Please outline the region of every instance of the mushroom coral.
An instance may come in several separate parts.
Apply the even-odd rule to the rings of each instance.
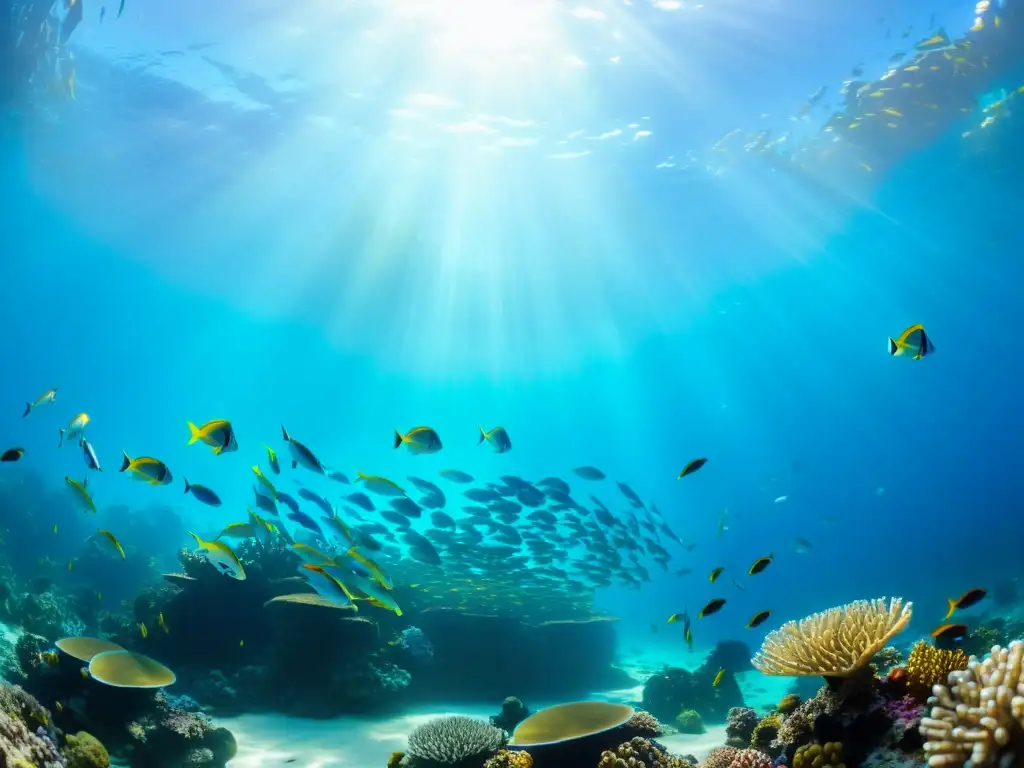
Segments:
[[[968,665],[968,657],[961,649],[949,650],[938,649],[924,641],[919,641],[912,649],[905,666],[907,678],[907,690],[910,695],[922,701],[929,696],[934,685],[946,683],[950,672],[966,669]]]
[[[790,621],[768,635],[751,663],[762,673],[775,676],[822,676],[828,678],[848,678],[865,666],[892,638],[906,627],[912,615],[912,603],[904,603],[901,598],[862,600],[826,610],[798,621]]]
[[[929,766],[939,768],[963,766],[969,759],[972,768],[996,764],[1020,765],[1024,760],[1024,642],[1016,641],[1006,647],[994,646],[989,656],[983,660],[971,657],[966,670],[951,672],[948,685],[936,684],[928,701],[931,707],[930,716],[922,719],[920,727]]]

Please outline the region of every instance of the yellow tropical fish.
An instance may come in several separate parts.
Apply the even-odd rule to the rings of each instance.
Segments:
[[[242,563],[231,549],[222,542],[216,541],[206,542],[194,533],[190,532],[207,560],[220,572],[236,580],[245,580],[246,576]]]
[[[721,682],[724,678],[726,671],[724,668],[721,668],[716,675],[713,681],[713,687],[717,687]]]
[[[144,639],[148,638],[148,630],[144,622],[139,624],[142,638]]]
[[[891,336],[888,340],[888,351],[891,356],[909,357],[915,360],[920,359],[935,352],[935,348],[925,330],[922,324],[916,324],[907,328],[894,340]]]
[[[406,492],[394,482],[389,479],[379,476],[371,475],[367,475],[357,470],[357,480],[362,481],[368,490],[379,495],[396,497],[400,496],[402,497],[406,496]]]
[[[97,538],[96,540],[104,544],[115,553],[119,554],[122,559],[127,559],[122,546],[114,534],[107,530],[97,530]]]
[[[73,437],[82,436],[86,427],[90,420],[89,416],[83,412],[78,415],[71,420],[67,427],[59,430],[60,438],[59,447],[61,447],[65,441],[70,441]]]
[[[163,630],[165,634],[169,634],[169,629],[165,621],[164,616],[161,611],[158,615],[158,624]]]
[[[58,713],[62,713],[64,708],[62,703],[59,701],[55,701],[55,709],[56,709]]]
[[[276,489],[272,482],[264,475],[258,465],[253,465],[251,469],[259,481],[270,493],[272,498],[277,502],[278,498]]]
[[[348,550],[347,555],[365,567],[379,584],[386,589],[390,590],[394,588],[393,582],[389,575],[374,561],[358,552],[354,547]]]
[[[87,479],[80,482],[67,476],[66,475],[65,480],[67,485],[71,491],[72,495],[77,502],[84,507],[83,511],[90,511],[95,514],[97,510],[96,506],[87,488]]]
[[[49,403],[55,402],[57,391],[56,387],[47,391],[31,402],[27,402],[25,410],[23,414],[23,418],[28,416],[34,409]]]
[[[394,433],[394,448],[398,448],[405,444],[412,454],[429,454],[439,452],[443,447],[440,437],[432,427],[420,426],[414,428],[404,435],[395,428]]]
[[[73,558],[69,560],[69,562],[67,568],[70,572],[72,570],[75,559]]]
[[[133,478],[154,485],[167,485],[173,481],[173,476],[166,464],[158,459],[150,457],[141,457],[134,459],[130,458],[126,452],[122,451],[123,460],[120,472],[130,471]]]
[[[275,451],[271,447],[264,444],[268,455],[268,462],[274,474],[280,474],[280,467],[279,460]]]
[[[213,452],[216,456],[226,452],[238,451],[234,430],[230,422],[226,420],[212,420],[198,427],[192,422],[187,422],[190,430],[190,438],[188,446],[200,441],[212,447]]]

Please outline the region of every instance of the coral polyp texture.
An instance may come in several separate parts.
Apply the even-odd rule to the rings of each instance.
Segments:
[[[843,745],[839,742],[830,742],[823,745],[808,745],[801,747],[796,751],[793,762],[794,768],[846,768],[843,759]]]
[[[949,650],[938,649],[924,641],[919,641],[913,648],[906,662],[907,690],[910,695],[923,700],[929,696],[934,685],[946,683],[950,672],[966,669],[968,665],[968,656],[961,649]]]
[[[412,765],[427,764],[456,765],[465,760],[479,756],[481,760],[504,747],[506,741],[504,732],[484,721],[464,716],[447,716],[432,720],[416,728],[409,736],[405,762]]]
[[[515,751],[501,750],[485,762],[483,768],[532,768],[533,764],[532,758],[527,752],[521,751]]]
[[[692,764],[682,759],[667,755],[653,743],[639,737],[635,737],[628,742],[621,744],[613,751],[609,750],[602,753],[597,768],[694,768]]]
[[[752,662],[761,673],[777,676],[798,676],[849,677],[865,666],[892,638],[906,627],[912,616],[912,604],[899,598],[856,601],[818,613],[798,621],[790,621],[768,635]]]
[[[734,758],[740,753],[739,749],[731,747],[721,747],[711,751],[707,756],[702,764],[702,768],[731,768]]]
[[[730,765],[730,768],[772,768],[773,763],[771,756],[754,749],[742,749],[737,752]]]
[[[629,720],[626,725],[627,728],[645,736],[654,737],[660,736],[663,732],[663,728],[659,720],[649,713],[644,711],[637,711]]]
[[[963,766],[969,759],[971,768],[993,765],[1024,765],[1024,642],[1013,642],[1007,647],[995,646],[985,660],[971,658],[966,670],[950,673],[948,685],[935,685],[929,701],[931,715],[922,719],[920,728],[929,765],[935,768]]]

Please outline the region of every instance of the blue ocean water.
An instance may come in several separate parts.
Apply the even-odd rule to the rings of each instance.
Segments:
[[[671,615],[724,596],[728,607],[694,627],[697,656],[721,639],[742,638],[753,648],[780,623],[856,599],[900,595],[916,603],[912,634],[926,635],[943,618],[946,597],[1019,578],[1022,412],[1015,330],[1021,328],[1018,119],[968,138],[992,89],[1016,90],[1022,73],[1012,67],[977,92],[978,110],[949,119],[939,138],[907,150],[885,167],[789,174],[760,159],[710,148],[733,128],[787,133],[791,147],[819,132],[830,111],[817,106],[807,121],[790,116],[822,84],[833,110],[854,64],[879,78],[891,56],[939,25],[960,36],[975,20],[970,4],[671,2],[493,4],[487,11],[460,3],[137,5],[129,1],[123,18],[100,23],[92,5],[69,45],[76,56],[76,96],[12,110],[2,147],[0,391],[0,441],[27,451],[20,463],[0,468],[10,478],[33,473],[65,497],[64,479],[87,473],[76,445],[57,449],[58,429],[83,410],[104,471],[89,477],[98,518],[56,505],[37,510],[38,529],[7,540],[9,557],[73,559],[110,505],[169,505],[181,522],[122,544],[133,554],[172,559],[190,530],[210,538],[252,505],[252,465],[265,461],[265,442],[283,454],[281,425],[350,478],[360,471],[399,479],[455,466],[481,479],[557,475],[621,508],[613,480],[628,482],[693,550],[670,546],[673,576],[650,564],[651,582],[598,590],[595,607],[614,617],[620,646],[670,660],[688,655]],[[187,421],[232,420],[241,450],[218,457],[188,441]],[[170,487],[148,487],[117,472],[123,452],[162,458],[175,474]],[[888,356],[885,341],[916,322],[925,324],[938,352],[918,362]],[[420,424],[436,428],[446,447],[434,457],[393,450],[392,434]],[[60,580],[90,579],[113,599],[131,599],[139,584],[70,570]],[[478,425],[507,427],[515,448],[501,456],[477,444]],[[182,494],[182,478],[214,488],[225,503],[213,510]],[[56,385],[58,400],[22,419],[24,403]],[[570,473],[582,464],[600,467],[609,479],[590,485]],[[699,455],[710,460],[699,473],[676,481],[683,464]],[[763,574],[747,577],[750,563],[772,552],[776,560]],[[761,609],[773,617],[757,629],[742,628]],[[309,481],[324,494],[353,490]]]

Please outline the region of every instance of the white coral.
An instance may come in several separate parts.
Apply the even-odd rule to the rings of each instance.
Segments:
[[[936,768],[960,767],[970,760],[972,768],[994,764],[1003,753],[1024,748],[1024,685],[1024,642],[1013,642],[1006,649],[996,645],[983,661],[972,656],[966,670],[953,672],[948,677],[949,686],[935,685],[928,702],[931,707],[930,716],[922,719],[920,729],[926,741],[924,745],[929,767]],[[1024,759],[1023,753],[1017,759]]]
[[[408,754],[414,758],[443,765],[456,765],[467,758],[479,755],[488,755],[505,746],[506,740],[505,732],[484,721],[462,716],[447,716],[432,720],[416,728],[410,735],[408,741]]]

